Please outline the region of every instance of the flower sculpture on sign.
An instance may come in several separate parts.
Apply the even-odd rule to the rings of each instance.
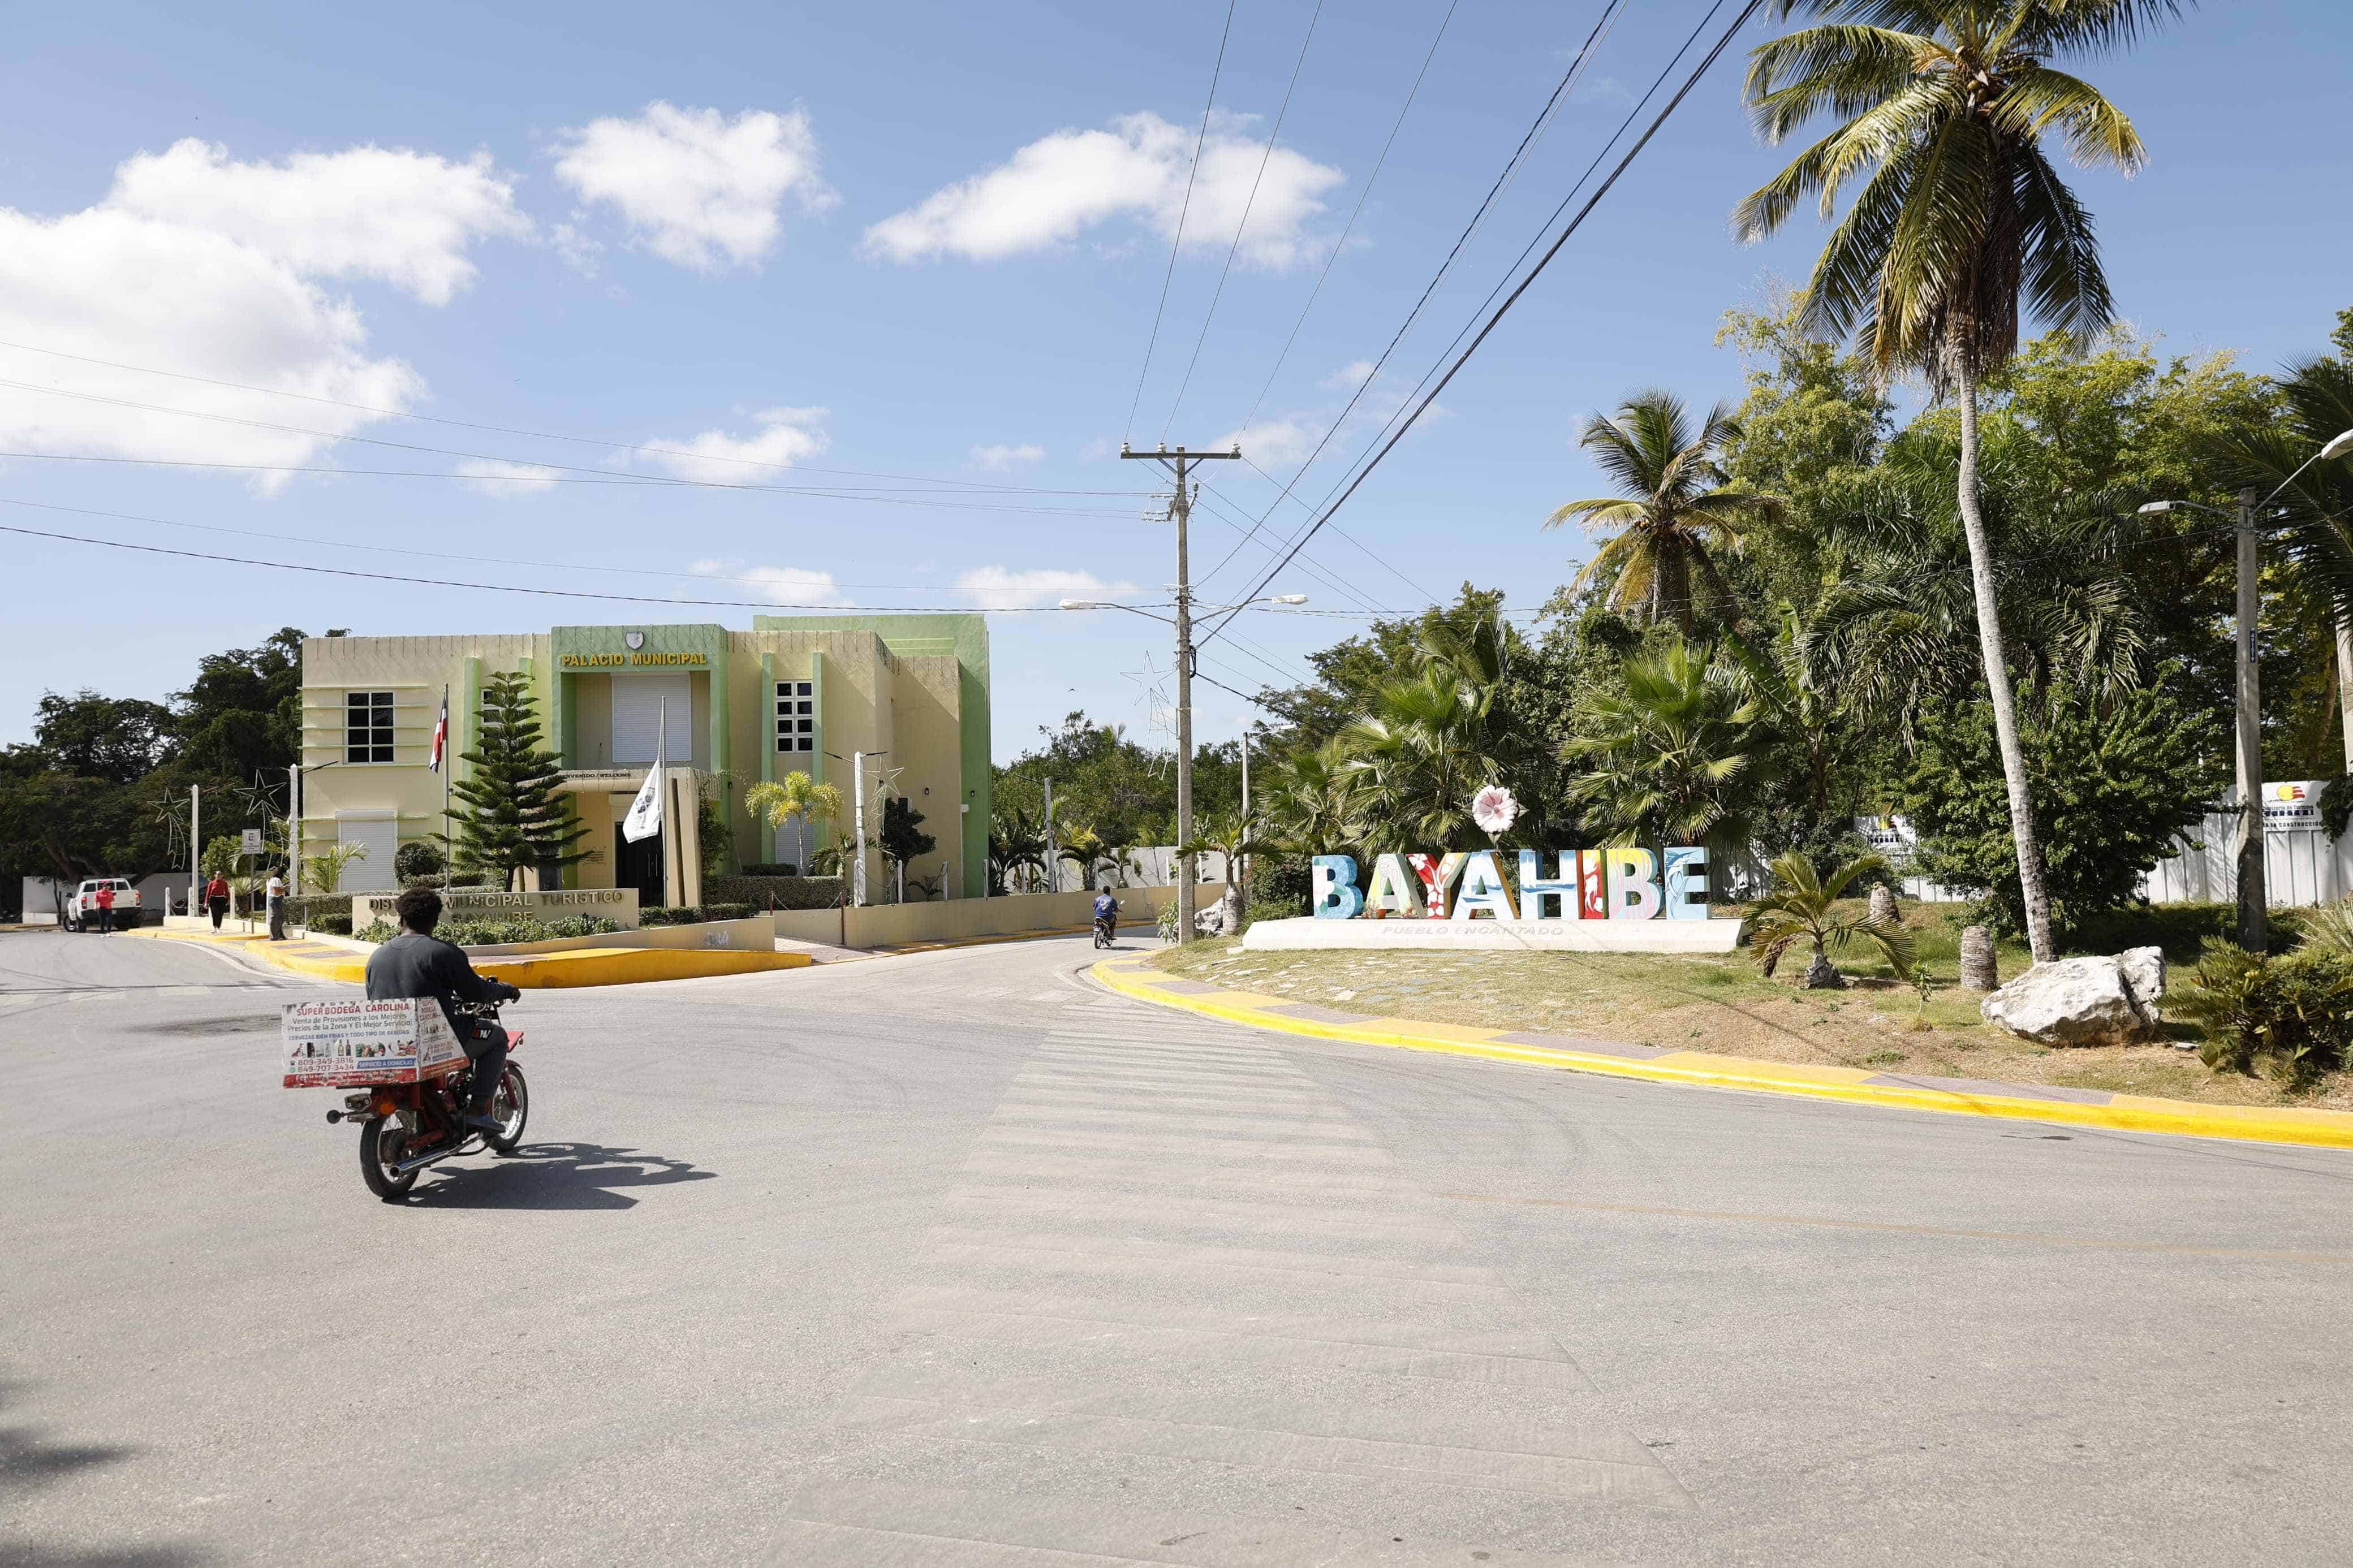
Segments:
[[[1472,805],[1472,814],[1476,826],[1492,836],[1499,835],[1508,830],[1517,817],[1518,806],[1509,790],[1499,784],[1491,784],[1482,788],[1474,795]]]

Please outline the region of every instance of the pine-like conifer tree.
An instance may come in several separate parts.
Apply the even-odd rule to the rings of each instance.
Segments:
[[[452,858],[459,871],[493,876],[501,887],[513,890],[518,870],[544,866],[570,867],[594,854],[575,848],[588,829],[575,819],[557,786],[563,771],[559,757],[541,747],[542,731],[524,677],[512,671],[491,675],[482,693],[479,749],[462,753],[472,771],[463,782],[454,783]]]

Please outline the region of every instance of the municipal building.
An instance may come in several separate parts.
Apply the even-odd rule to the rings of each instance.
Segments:
[[[642,904],[698,903],[703,851],[693,801],[723,802],[727,832],[716,859],[725,872],[754,863],[805,863],[813,850],[850,841],[853,755],[865,752],[868,876],[879,898],[887,868],[877,848],[886,790],[911,799],[936,848],[906,867],[907,879],[934,880],[946,897],[980,897],[985,885],[991,773],[988,647],[986,618],[976,614],[757,616],[750,632],[710,625],[557,626],[543,633],[434,637],[323,637],[304,642],[301,837],[306,856],[342,842],[366,846],[346,869],[340,891],[391,890],[397,847],[444,833],[444,779],[427,764],[446,689],[450,714],[449,763],[461,782],[477,742],[483,685],[494,672],[521,672],[534,694],[544,741],[564,764],[562,787],[587,834],[576,847],[597,853],[560,874],[567,888],[637,888]],[[771,827],[744,808],[746,788],[798,771],[839,788],[846,805],[838,835],[820,823]],[[672,833],[630,844],[617,829],[654,761],[661,735]]]

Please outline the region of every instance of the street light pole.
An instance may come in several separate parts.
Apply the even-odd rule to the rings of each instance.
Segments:
[[[2262,798],[2259,668],[2256,659],[2259,611],[2260,548],[2255,526],[2256,491],[2252,487],[2240,490],[2236,510],[2237,580],[2236,594],[2236,765],[2242,813],[2242,830],[2237,859],[2238,911],[2242,947],[2261,953],[2267,949],[2267,891],[2265,884],[2265,834]]]
[[[1187,476],[1189,464],[1205,460],[1235,460],[1241,458],[1238,442],[1229,452],[1190,453],[1180,445],[1172,455],[1165,447],[1152,453],[1131,451],[1124,442],[1121,458],[1158,460],[1174,470],[1175,485],[1170,514],[1176,530],[1177,574],[1174,624],[1176,628],[1177,699],[1176,708],[1178,883],[1176,895],[1178,943],[1193,940],[1196,911],[1196,858],[1190,847],[1193,840],[1193,762],[1191,684],[1195,657],[1191,637],[1191,593],[1189,580],[1188,527],[1191,496]]]

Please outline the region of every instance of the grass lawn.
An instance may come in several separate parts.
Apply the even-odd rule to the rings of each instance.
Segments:
[[[2291,1093],[2269,1079],[2215,1073],[2178,1044],[2046,1048],[1983,1022],[1978,995],[1957,985],[1960,907],[1905,902],[1901,909],[1932,985],[1928,1000],[1862,948],[1836,957],[1851,989],[1808,992],[1796,984],[1806,962],[1800,950],[1774,979],[1762,976],[1747,950],[1719,956],[1381,952],[1242,952],[1232,942],[1211,939],[1156,954],[1159,968],[1220,985],[1382,1016],[1493,1028],[1540,1030],[1771,1060],[2077,1087],[2226,1104],[2293,1104],[2353,1110],[2353,1075],[2335,1075],[2310,1092]],[[2181,906],[2115,918],[2072,951],[2113,952],[2141,944],[2165,946],[2178,984],[2204,935],[2227,929],[2231,912],[2219,906]],[[2030,966],[2022,943],[2003,943],[1998,955],[2004,981]],[[2171,1026],[2182,1045],[2199,1042],[2191,1026]]]

